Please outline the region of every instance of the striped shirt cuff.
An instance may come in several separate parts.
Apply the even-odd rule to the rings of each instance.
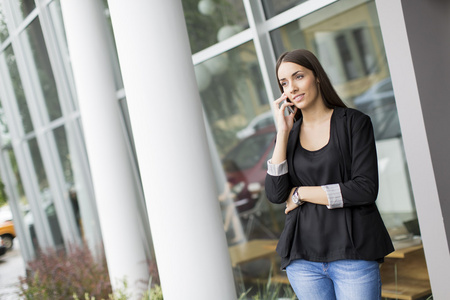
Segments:
[[[267,173],[272,176],[280,176],[288,173],[288,168],[287,161],[285,160],[279,164],[272,164],[270,159],[268,162],[267,160]]]
[[[339,184],[328,184],[330,185],[325,185],[321,186],[324,191],[326,192],[329,204],[327,207],[329,209],[342,208],[343,206],[343,200]]]

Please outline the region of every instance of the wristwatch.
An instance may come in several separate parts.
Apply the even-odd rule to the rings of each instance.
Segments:
[[[303,204],[303,200],[302,202],[299,195],[298,196],[298,191],[299,187],[296,187],[292,196],[292,200],[294,204],[299,205]]]

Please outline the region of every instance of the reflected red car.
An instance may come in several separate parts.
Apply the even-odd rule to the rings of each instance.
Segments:
[[[258,131],[239,142],[223,159],[223,164],[227,179],[231,186],[231,191],[236,195],[235,200],[235,204],[238,212],[244,212],[254,207],[264,190],[264,183],[267,170],[267,160],[271,158],[274,148],[276,133],[276,129],[274,125],[270,125]]]

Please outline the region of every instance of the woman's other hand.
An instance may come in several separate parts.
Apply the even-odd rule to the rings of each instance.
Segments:
[[[287,96],[283,93],[280,98],[279,98],[274,101],[275,107],[274,112],[275,110],[275,117],[277,124],[277,131],[289,132],[292,129],[294,121],[294,117],[297,111],[297,109],[294,105],[293,103],[284,100],[287,100]],[[285,117],[285,110],[287,107],[291,107],[294,111],[294,113],[289,114]]]
[[[296,188],[295,186],[294,188],[292,188],[289,196],[285,203],[286,205],[285,210],[285,214],[287,214],[291,211],[299,207],[297,206],[300,206],[294,203],[293,204],[292,197],[294,192]]]

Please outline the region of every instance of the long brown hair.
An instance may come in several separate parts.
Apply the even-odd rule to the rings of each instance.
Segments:
[[[305,49],[299,49],[281,54],[277,61],[276,66],[276,75],[278,80],[278,72],[281,63],[285,62],[289,62],[297,64],[302,66],[312,71],[315,77],[318,79],[320,91],[323,100],[326,107],[330,108],[339,107],[347,107],[338,95],[335,90],[330,81],[328,76],[317,58],[313,53]],[[282,87],[279,81],[278,81],[278,85],[281,92],[284,92]],[[297,114],[301,114],[300,109]]]

